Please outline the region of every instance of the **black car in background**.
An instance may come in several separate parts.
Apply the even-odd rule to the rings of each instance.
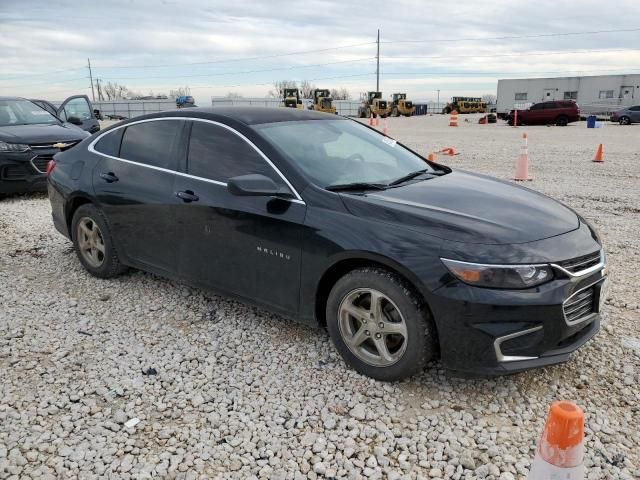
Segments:
[[[604,252],[595,230],[573,211],[546,196],[511,183],[429,162],[398,142],[354,120],[306,110],[255,108],[193,108],[144,116],[121,123],[56,156],[50,169],[49,194],[55,228],[72,240],[81,264],[93,275],[107,279],[133,267],[238,297],[309,324],[325,326],[346,362],[362,373],[384,380],[396,380],[418,372],[437,355],[446,368],[483,373],[504,373],[561,362],[598,332],[606,278]]]
[[[65,122],[68,122],[78,126],[89,133],[94,133],[100,130],[100,126],[99,121],[101,117],[99,110],[94,110],[89,98],[85,95],[75,95],[64,100],[60,107],[56,107],[50,101],[39,99],[31,99],[29,100]]]
[[[90,135],[74,124],[66,122],[30,101],[22,98],[14,97],[0,97],[0,195],[38,191],[46,191],[46,171],[48,163],[56,153],[70,148]]]

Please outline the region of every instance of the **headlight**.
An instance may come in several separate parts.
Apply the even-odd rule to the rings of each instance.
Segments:
[[[478,264],[446,259],[441,259],[444,264],[452,274],[462,281],[469,284],[481,287],[508,289],[522,289],[538,285],[547,282],[553,278],[553,272],[550,266],[545,264],[537,265],[498,265]]]
[[[16,152],[14,153],[25,152],[30,149],[29,145],[16,143],[8,143],[0,141],[0,152]]]

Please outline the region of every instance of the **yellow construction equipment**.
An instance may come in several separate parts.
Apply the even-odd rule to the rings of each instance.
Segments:
[[[383,118],[387,117],[391,112],[391,107],[390,102],[382,99],[382,92],[367,92],[367,94],[361,94],[361,105],[358,109],[358,116],[361,118],[367,118],[372,115],[375,117],[379,116]]]
[[[303,109],[304,107],[300,98],[299,90],[296,88],[286,88],[281,91],[283,102],[281,106],[289,108],[294,108]]]
[[[335,114],[337,113],[336,108],[332,103],[332,99],[330,95],[330,91],[327,89],[314,89],[313,92],[313,104],[309,108],[312,110],[328,113]]]
[[[452,97],[452,101],[446,105],[442,111],[443,114],[449,114],[453,111],[460,113],[458,114],[473,113],[486,113],[487,104],[478,97]]]
[[[392,95],[391,112],[391,116],[396,117],[401,115],[406,116],[410,116],[415,112],[416,108],[410,100],[407,100],[407,96],[406,93],[395,93]]]

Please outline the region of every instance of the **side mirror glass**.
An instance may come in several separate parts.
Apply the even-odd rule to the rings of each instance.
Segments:
[[[234,177],[228,180],[227,184],[227,188],[230,193],[237,196],[266,196],[291,197],[291,193],[287,189],[279,187],[271,178],[261,174],[250,174]]]

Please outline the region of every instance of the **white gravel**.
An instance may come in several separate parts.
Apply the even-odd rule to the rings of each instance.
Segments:
[[[415,378],[396,384],[377,383],[346,368],[324,332],[287,322],[261,310],[137,271],[107,282],[91,277],[81,268],[69,243],[53,229],[47,198],[36,195],[0,200],[0,478],[177,478],[300,479],[305,478],[524,479],[550,402],[555,399],[575,400],[586,412],[587,479],[628,479],[640,477],[640,329],[640,284],[637,273],[640,262],[640,126],[588,130],[581,124],[564,128],[528,127],[533,182],[526,184],[569,204],[596,224],[605,240],[612,281],[602,332],[566,364],[507,377],[464,380],[442,370],[437,363]],[[464,122],[456,129],[447,127],[448,118],[438,117],[388,119],[389,133],[424,153],[454,145],[462,154],[444,160],[451,165],[510,179],[524,129]],[[605,164],[590,162],[598,143],[604,143]]]

